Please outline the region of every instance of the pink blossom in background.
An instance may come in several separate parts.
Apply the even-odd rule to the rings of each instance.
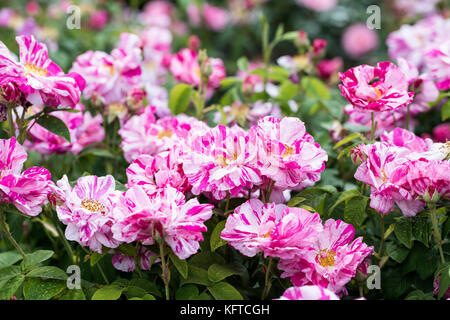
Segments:
[[[316,56],[323,54],[327,45],[327,41],[326,40],[317,38],[313,40],[313,54]]]
[[[25,214],[32,216],[38,215],[42,210],[41,206],[47,204],[47,197],[51,190],[52,183],[50,171],[42,167],[31,167],[22,172],[23,165],[27,158],[27,155],[24,148],[16,141],[15,137],[8,139],[0,139],[0,203],[12,203],[18,210]]]
[[[450,89],[450,41],[447,41],[438,47],[429,51],[425,55],[425,62],[426,66],[430,73],[432,78],[436,81],[436,87],[440,90],[444,91]]]
[[[154,198],[150,199],[143,189],[138,186],[134,186],[127,191],[122,197],[116,209],[123,218],[113,226],[113,230],[115,238],[127,242],[140,241],[145,245],[154,244],[154,235],[159,234],[171,248],[176,255],[181,259],[185,259],[198,251],[199,247],[199,241],[203,241],[203,237],[202,232],[208,231],[204,224],[212,215],[212,211],[213,205],[207,204],[200,204],[196,198],[190,200],[186,202],[182,193],[170,187],[166,188],[163,193]]]
[[[362,236],[354,240],[355,230],[353,226],[340,220],[330,219],[324,222],[323,230],[312,245],[304,250],[303,254],[299,258],[282,259],[278,265],[279,269],[283,270],[282,278],[290,277],[292,282],[295,286],[314,285],[320,286],[338,294],[342,293],[346,293],[345,285],[354,277],[359,266],[373,251],[374,247],[368,247],[362,240]]]
[[[178,81],[190,84],[196,86],[200,85],[201,77],[201,73],[200,66],[197,60],[198,56],[196,52],[189,49],[185,48],[173,55],[170,61],[170,70],[173,75]],[[222,60],[217,58],[208,58],[208,63],[210,63],[212,72],[209,78],[208,87],[212,88],[216,88],[220,86],[220,81],[226,77],[226,71]]]
[[[336,0],[297,0],[297,3],[306,7],[312,10],[321,12],[322,11],[328,11],[332,9],[336,6],[338,1]]]
[[[215,31],[219,31],[225,28],[229,20],[228,13],[226,9],[208,4],[207,3],[203,5],[202,10],[203,17],[204,17],[207,28],[208,28]]]
[[[59,220],[66,225],[65,235],[68,240],[75,241],[83,246],[87,246],[93,251],[102,253],[102,246],[110,248],[115,248],[121,243],[114,238],[111,229],[112,225],[118,219],[114,214],[114,208],[122,192],[116,190],[114,177],[109,175],[104,177],[90,176],[85,176],[78,179],[76,185],[72,188],[65,174],[63,178],[57,181],[57,185],[54,189],[54,193],[61,199],[61,203],[56,206],[56,210]]]
[[[201,12],[199,6],[195,3],[190,1],[186,9],[187,14],[189,21],[189,22],[192,26],[197,27],[201,24]]]
[[[103,29],[108,22],[109,18],[109,13],[105,10],[99,10],[91,13],[89,19],[88,24],[92,29],[99,30]]]
[[[358,66],[350,69],[343,73],[338,73],[342,82],[339,86],[342,95],[355,107],[365,111],[377,112],[393,110],[404,107],[412,102],[414,93],[408,91],[408,83],[405,74],[395,65],[389,61],[379,62],[376,67],[365,65]]]
[[[264,256],[269,256],[285,258],[295,256],[301,252],[302,248],[312,243],[322,229],[321,219],[317,213],[312,213],[300,208],[290,208],[283,204],[264,203],[257,199],[250,199],[240,206],[236,208],[233,214],[229,215],[224,229],[221,234],[221,238],[227,241],[231,246],[245,255],[251,257],[255,256],[258,252],[264,252]]]
[[[248,142],[249,138],[246,132],[242,128],[235,126],[230,128],[219,124],[217,127],[210,129],[202,135],[200,135],[190,140],[189,148],[182,157],[183,169],[186,176],[189,182],[192,186],[192,193],[197,195],[203,192],[211,192],[214,198],[218,200],[226,198],[229,192],[231,197],[238,196],[242,190],[249,189],[256,185],[261,183],[261,178],[258,170],[249,164],[256,158],[256,152]]]
[[[436,12],[436,4],[440,2],[440,0],[394,0],[394,7],[401,12],[405,13],[412,16],[421,15],[419,14],[427,15],[432,14]]]
[[[292,287],[288,288],[278,300],[340,300],[338,296],[333,292],[327,289],[325,289],[319,286],[313,285],[306,285],[299,287]]]
[[[331,77],[332,75],[336,74],[340,71],[341,71],[343,65],[343,61],[341,57],[334,57],[336,58],[329,59],[325,59],[318,62],[317,67],[318,74],[323,78],[327,79]]]
[[[9,83],[14,83],[24,95],[30,103],[42,106],[44,105],[56,107],[60,106],[69,107],[73,107],[78,103],[81,92],[84,88],[85,83],[83,78],[79,74],[72,72],[68,74],[64,74],[60,67],[48,58],[47,48],[44,44],[37,42],[33,36],[17,36],[16,40],[19,46],[20,52],[19,62],[16,61],[4,44],[0,41],[0,86]]]
[[[433,129],[433,137],[435,141],[444,143],[448,141],[450,141],[450,123],[444,123],[437,126]]]
[[[80,73],[86,80],[86,87],[82,94],[87,98],[99,98],[101,102],[107,105],[116,102],[120,102],[124,100],[131,89],[138,85],[142,71],[140,65],[141,61],[134,48],[130,48],[130,50],[126,50],[122,48],[117,48],[112,51],[111,55],[100,51],[88,51],[78,57],[74,63],[71,70]]]
[[[140,15],[140,20],[146,25],[153,25],[165,28],[169,27],[171,23],[171,15],[175,8],[173,4],[167,1],[162,1],[158,0],[156,1],[152,1],[147,3]]]
[[[361,23],[357,23],[348,27],[344,32],[342,36],[342,46],[346,53],[351,57],[356,59],[372,51],[378,47],[379,43],[379,38],[377,32],[368,28],[365,24]]]
[[[327,153],[321,148],[319,144],[314,142],[314,138],[306,132],[304,124],[300,119],[292,117],[285,117],[281,120],[274,117],[264,117],[258,121],[257,125],[253,126],[250,130],[250,143],[255,144],[258,151],[256,164],[262,175],[266,176],[274,181],[276,187],[293,188],[300,185],[304,181],[309,179],[318,180],[320,177],[320,172],[325,169],[325,163],[328,159]]]

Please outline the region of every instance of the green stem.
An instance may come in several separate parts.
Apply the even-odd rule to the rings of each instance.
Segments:
[[[274,187],[274,183],[275,183],[274,181],[270,180],[268,184],[268,185],[265,196],[265,203],[269,202],[270,197]]]
[[[269,287],[269,280],[271,269],[273,262],[273,258],[271,257],[269,257],[268,265],[267,266],[265,276],[265,285],[263,290],[261,299],[263,300],[267,297],[270,290]]]
[[[383,214],[379,213],[378,212],[380,221],[380,227],[381,237],[379,249],[378,254],[378,256],[381,260],[383,247],[385,240],[384,236],[385,232],[385,229],[384,218]]]
[[[430,209],[432,223],[434,231],[433,233],[436,244],[437,243],[439,250],[441,261],[443,265],[445,263],[445,259],[442,247],[442,241],[437,219],[436,207],[434,203],[428,203],[428,205]]]
[[[74,256],[73,251],[69,243],[66,238],[64,233],[61,228],[59,224],[59,220],[57,218],[55,214],[50,213],[54,226],[57,232],[63,243],[63,245],[69,257],[70,261],[72,265],[75,264],[74,261]]]
[[[227,198],[225,206],[225,210],[224,211],[225,213],[228,212],[230,201],[231,196],[229,191],[227,191]]]
[[[375,124],[374,113],[373,111],[371,114],[371,136],[370,140],[373,141],[375,136],[375,126],[376,128]]]
[[[15,240],[12,236],[9,230],[9,227],[6,221],[6,217],[4,214],[0,213],[0,230],[3,231],[3,232],[11,243],[21,255],[24,259],[25,257],[25,253],[20,246]]]
[[[102,267],[101,266],[99,262],[96,263],[96,264],[100,273],[101,273],[101,275],[106,284],[109,285],[110,283],[107,278],[104,272]]]
[[[410,116],[411,118],[410,109],[410,105],[408,105],[407,108],[407,112],[406,125],[406,129],[409,130],[410,124]]]
[[[9,133],[10,137],[15,136],[15,128],[13,119],[12,114],[12,106],[8,104],[7,109],[8,117],[9,129]]]
[[[162,273],[161,277],[164,283],[165,287],[165,296],[166,300],[170,300],[169,286],[168,271],[168,270],[165,257],[164,248],[164,242],[161,241],[159,244],[160,251],[161,265],[162,269]]]

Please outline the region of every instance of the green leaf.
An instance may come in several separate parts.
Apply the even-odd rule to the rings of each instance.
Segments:
[[[450,98],[443,106],[441,110],[442,121],[444,121],[450,118]]]
[[[231,285],[225,282],[218,282],[208,287],[208,289],[216,300],[243,300],[243,298],[239,291],[236,289]]]
[[[32,270],[25,276],[30,277],[37,277],[45,279],[67,280],[68,276],[62,269],[52,266],[43,266]]]
[[[147,292],[143,289],[139,287],[135,286],[130,286],[126,288],[125,293],[128,299],[139,297],[137,298],[141,298],[147,294]]]
[[[409,249],[412,247],[412,229],[411,220],[408,218],[403,218],[401,219],[395,223],[394,232],[398,240]]]
[[[292,198],[288,201],[287,206],[291,207],[295,207],[299,205],[301,203],[307,199],[305,198],[296,196]]]
[[[450,264],[448,264],[440,271],[439,276],[439,284],[438,299],[441,299],[446,291],[447,291],[450,285]]]
[[[86,297],[82,289],[75,289],[73,290],[66,290],[66,292],[59,297],[58,300],[86,300]]]
[[[55,279],[44,280],[37,278],[30,278],[25,281],[23,289],[23,293],[26,300],[48,300],[52,298],[62,292],[66,287],[66,281],[54,280]]]
[[[70,133],[65,123],[60,119],[56,117],[49,115],[44,115],[41,117],[37,118],[36,123],[40,125],[49,131],[63,138],[70,143],[71,142]]]
[[[132,279],[129,284],[133,286],[136,286],[141,288],[145,290],[149,293],[158,297],[162,297],[162,295],[158,288],[158,286],[154,283],[148,280],[144,279]]]
[[[22,284],[25,278],[25,276],[21,274],[17,276],[6,281],[2,287],[0,289],[0,300],[9,300],[15,293],[19,288]]]
[[[400,245],[398,245],[394,242],[388,242],[386,248],[387,254],[394,260],[399,263],[401,263],[405,260],[408,255],[409,251],[408,249]]]
[[[117,285],[107,285],[97,290],[92,297],[92,300],[118,300],[120,297],[124,288]]]
[[[222,80],[221,80],[220,84],[221,88],[225,89],[230,87],[238,83],[242,82],[242,80],[236,77],[228,77]]]
[[[101,149],[96,148],[92,149],[89,149],[83,152],[78,156],[81,157],[88,155],[91,155],[96,157],[100,157],[114,159],[115,157],[112,153],[105,149]]]
[[[298,91],[298,86],[294,84],[289,80],[284,80],[280,86],[280,92],[278,97],[283,101],[287,101],[292,99],[297,95]]]
[[[236,270],[236,269],[229,266],[216,264],[212,264],[208,269],[208,278],[213,282],[218,282],[232,275],[235,275],[240,273],[240,271]]]
[[[176,115],[185,112],[188,107],[189,106],[192,92],[192,87],[186,84],[178,84],[171,90],[168,104],[170,111],[171,109],[172,114]]]
[[[411,292],[410,292],[405,299],[406,300],[435,300],[432,294],[428,293],[429,294],[425,294],[422,290],[415,290]]]
[[[428,247],[428,243],[430,234],[431,234],[431,230],[430,225],[427,218],[425,217],[424,217],[417,216],[412,218],[412,235],[413,239],[421,242],[426,246]],[[445,237],[445,235],[442,236]]]
[[[27,254],[21,263],[21,266],[22,270],[27,270],[41,262],[47,260],[52,256],[53,256],[54,252],[50,250],[39,250],[29,254]]]
[[[345,222],[352,224],[353,226],[360,227],[364,220],[365,216],[365,212],[367,204],[368,198],[364,196],[357,196],[346,200],[346,203],[344,211],[344,216]]]
[[[354,197],[359,196],[361,195],[359,191],[356,189],[352,189],[342,192],[339,196],[339,197],[336,202],[332,205],[328,211],[328,215],[332,215],[331,214],[336,207],[341,203],[346,201]]]
[[[356,139],[361,137],[360,133],[356,132],[350,134],[341,140],[333,146],[333,149],[336,149],[343,145],[352,141]]]
[[[248,68],[248,59],[244,56],[242,57],[240,57],[237,61],[237,65],[240,71],[241,70],[247,70]]]
[[[208,271],[202,268],[189,264],[188,269],[188,275],[187,279],[181,279],[180,284],[182,285],[188,283],[193,283],[202,285],[207,286],[211,285],[212,283],[209,279],[208,275]]]
[[[14,251],[10,251],[6,252],[0,253],[0,269],[12,265],[17,262],[23,259],[22,258],[22,257],[18,252]]]
[[[212,252],[213,252],[218,248],[222,246],[227,244],[227,242],[220,237],[221,233],[225,227],[226,221],[227,220],[223,220],[216,224],[211,234],[210,241],[210,247]]]
[[[0,281],[8,280],[15,277],[21,273],[20,267],[18,266],[10,266],[0,269]]]
[[[90,257],[90,266],[93,267],[96,263],[97,265],[97,262],[101,260],[102,256],[103,258],[105,254],[101,254],[97,252],[93,252]]]
[[[177,257],[171,250],[169,253],[169,257],[178,271],[184,279],[186,279],[188,275],[188,266],[186,260],[182,260]]]
[[[301,79],[301,84],[306,93],[306,95],[312,98],[325,99],[330,99],[331,97],[330,93],[327,87],[322,81],[317,78],[312,77],[308,76],[303,76]]]
[[[176,300],[192,300],[198,296],[199,295],[199,291],[197,287],[196,286],[191,284],[187,284],[179,288],[176,292],[175,296]]]

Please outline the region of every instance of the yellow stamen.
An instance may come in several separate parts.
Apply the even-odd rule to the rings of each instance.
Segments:
[[[172,136],[172,132],[169,130],[164,130],[160,132],[157,136],[158,139],[162,139],[164,137],[170,138]]]
[[[27,74],[30,74],[42,76],[47,76],[48,72],[47,70],[28,62],[24,64],[26,71]]]
[[[103,214],[106,210],[106,207],[95,199],[85,199],[81,201],[81,206],[91,212],[103,212]]]
[[[317,259],[319,260],[319,264],[323,267],[325,267],[334,266],[336,253],[334,250],[328,249],[321,249],[317,255]]]
[[[295,148],[293,147],[291,147],[286,144],[284,145],[285,147],[285,151],[283,155],[283,157],[289,156],[290,155],[294,155],[295,153]]]

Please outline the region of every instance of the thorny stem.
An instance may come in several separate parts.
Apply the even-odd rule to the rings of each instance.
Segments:
[[[384,218],[383,214],[377,212],[378,216],[379,214],[380,223],[380,227],[381,237],[379,249],[378,254],[378,256],[381,260],[381,258],[383,247],[385,240],[384,233],[385,235],[385,229]]]

